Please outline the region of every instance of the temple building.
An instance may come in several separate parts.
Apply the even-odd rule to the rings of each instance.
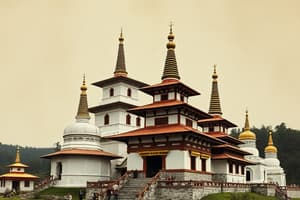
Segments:
[[[149,85],[139,81],[128,77],[126,69],[124,47],[124,40],[122,30],[119,39],[119,46],[116,65],[113,77],[93,83],[94,86],[102,88],[103,97],[99,105],[89,108],[90,112],[95,114],[95,124],[99,129],[103,138],[101,140],[101,144],[104,149],[115,154],[122,156],[124,158],[113,160],[111,162],[111,168],[112,176],[116,177],[126,171],[127,146],[125,143],[108,139],[106,137],[133,130],[144,127],[144,118],[131,113],[127,112],[128,109],[136,107],[139,102],[139,88],[144,87]]]
[[[256,134],[250,130],[250,126],[248,114],[248,111],[246,111],[245,125],[242,133],[239,134],[239,139],[244,143],[239,145],[241,149],[252,154],[250,155],[245,155],[245,158],[255,164],[246,166],[246,183],[276,183],[281,186],[285,186],[286,182],[284,170],[280,166],[280,162],[277,157],[277,148],[273,144],[272,136],[272,132],[270,130],[268,145],[265,149],[265,158],[259,157],[259,152],[256,146]]]
[[[120,156],[104,151],[100,143],[101,136],[98,127],[89,123],[90,117],[88,110],[87,96],[86,92],[87,88],[85,84],[85,76],[81,88],[81,92],[78,110],[75,123],[70,125],[65,128],[63,136],[63,142],[61,150],[41,157],[44,158],[51,159],[51,170],[50,174],[56,181],[54,187],[86,187],[87,181],[109,180],[111,176],[110,165],[111,167],[110,161],[113,159],[117,159],[121,158]]]
[[[171,173],[178,178],[185,180],[210,180],[215,179],[231,182],[245,182],[245,175],[243,174],[244,166],[252,163],[244,159],[244,155],[250,154],[240,149],[235,145],[243,143],[227,134],[227,129],[236,126],[227,120],[222,118],[221,113],[216,81],[217,77],[216,72],[214,72],[211,105],[210,113],[206,113],[194,107],[188,103],[189,97],[199,95],[200,93],[181,82],[176,61],[174,37],[171,26],[168,37],[167,52],[161,83],[141,88],[140,90],[153,97],[153,102],[149,104],[129,109],[128,112],[136,115],[145,118],[145,127],[132,131],[111,136],[108,138],[127,143],[128,156],[127,161],[127,170],[138,170],[142,176],[152,177],[160,170]],[[202,127],[203,131],[198,130],[198,126]],[[212,175],[217,173],[219,176]],[[232,170],[235,165],[235,171]]]
[[[28,168],[28,166],[22,163],[21,162],[20,155],[20,151],[19,146],[17,149],[15,162],[13,164],[9,165],[8,164],[9,170],[9,172],[0,176],[0,193],[4,193],[8,191],[13,191],[18,193],[20,192],[24,192],[33,191],[34,189],[34,182],[39,179],[39,177],[31,174],[25,173],[25,168]]]
[[[212,88],[208,114],[214,117],[198,121],[198,126],[202,127],[202,132],[219,139],[227,143],[224,144],[212,146],[212,159],[211,164],[212,166],[213,180],[217,181],[228,182],[245,183],[245,166],[254,164],[243,157],[251,154],[250,153],[239,148],[238,145],[243,144],[241,141],[229,135],[228,132],[229,128],[237,127],[236,125],[226,119],[222,117],[222,113],[219,93],[218,88],[218,76],[216,72],[216,64],[214,70],[212,77]]]

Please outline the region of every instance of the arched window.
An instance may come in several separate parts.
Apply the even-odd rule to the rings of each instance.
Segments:
[[[112,88],[110,88],[110,96],[114,96],[114,89]]]
[[[251,172],[248,168],[246,171],[246,181],[251,181]]]
[[[62,170],[62,163],[60,162],[58,162],[56,166],[56,177],[59,179],[57,180],[61,180]]]
[[[132,92],[130,88],[128,88],[127,91],[127,96],[131,97],[132,93]]]
[[[104,125],[108,125],[109,123],[109,115],[107,113],[104,118]]]
[[[137,117],[136,120],[136,126],[141,126],[141,121],[140,117]]]
[[[126,124],[129,125],[131,124],[131,116],[128,114],[126,117]]]

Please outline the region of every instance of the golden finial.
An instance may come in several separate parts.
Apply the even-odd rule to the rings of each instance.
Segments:
[[[250,130],[250,126],[248,116],[248,109],[246,109],[246,115],[245,124],[244,131],[249,130]]]
[[[175,49],[176,46],[174,42],[173,41],[175,36],[173,34],[173,25],[174,25],[172,21],[170,24],[170,31],[168,37],[169,42],[167,44],[167,48],[170,49],[170,48]]]
[[[20,148],[21,147],[17,146],[17,150],[16,155],[15,163],[20,163]]]
[[[119,41],[121,44],[124,40],[123,35],[123,30],[121,26],[120,38],[119,36]]]
[[[212,77],[215,81],[218,77],[218,76],[216,72],[216,64],[214,64],[213,68],[214,66],[214,71]]]
[[[84,94],[87,89],[85,78],[85,73],[83,76],[83,82],[81,87],[80,88],[82,92],[82,94],[83,92]]]
[[[272,134],[272,130],[269,130],[269,131],[268,146],[266,146],[265,151],[265,153],[277,153],[277,148],[274,146],[273,141]]]

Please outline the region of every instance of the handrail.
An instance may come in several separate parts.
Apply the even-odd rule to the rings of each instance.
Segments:
[[[106,181],[105,187],[102,187],[106,190],[102,190],[99,194],[102,198],[103,196],[103,200],[106,196],[106,192],[109,185],[111,185],[115,184],[119,185],[119,189],[121,189],[123,187],[124,181],[125,183],[128,179],[129,175],[131,172],[126,172],[126,173],[118,178],[118,179],[110,181]]]
[[[142,200],[146,192],[149,191],[150,186],[156,183],[157,183],[157,181],[160,177],[160,170],[151,180],[143,189],[143,190],[136,195],[137,199],[138,200]]]

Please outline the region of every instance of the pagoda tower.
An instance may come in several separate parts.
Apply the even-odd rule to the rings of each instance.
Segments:
[[[268,183],[275,183],[281,186],[286,186],[286,180],[285,173],[283,169],[280,165],[280,161],[278,160],[277,155],[278,150],[277,149],[274,145],[273,142],[272,131],[269,131],[268,141],[268,145],[266,146],[264,151],[265,153],[265,163],[267,167],[266,174]]]
[[[245,117],[245,124],[243,130],[244,131],[239,134],[239,140],[243,142],[243,143],[238,146],[243,150],[248,152],[252,154],[250,155],[246,155],[245,158],[246,159],[253,163],[255,165],[247,165],[246,168],[246,182],[249,183],[265,183],[266,179],[264,159],[259,156],[259,152],[256,146],[256,134],[250,130],[250,126],[249,119],[248,110],[246,110]]]
[[[123,173],[126,169],[127,147],[125,143],[111,140],[106,138],[106,137],[140,128],[144,126],[144,121],[143,117],[138,116],[132,113],[128,113],[127,110],[138,105],[138,99],[139,88],[144,87],[149,85],[139,81],[128,77],[128,73],[126,69],[124,47],[124,39],[122,30],[120,32],[117,60],[113,77],[100,81],[92,83],[92,85],[102,88],[103,94],[102,100],[99,105],[89,108],[90,112],[95,114],[95,124],[100,130],[102,138],[101,143],[104,149],[108,151],[122,156],[122,159],[113,160],[111,164],[112,177],[116,177]]]
[[[136,115],[145,118],[145,127],[135,130],[108,137],[112,139],[125,142],[128,146],[127,147],[128,156],[127,161],[127,170],[138,170],[140,176],[151,177],[155,175],[159,170],[165,171],[168,175],[173,176],[180,180],[211,180],[211,146],[225,144],[225,142],[219,139],[199,131],[197,127],[198,120],[213,118],[212,116],[194,107],[188,103],[189,97],[199,95],[200,93],[181,82],[180,79],[175,53],[174,35],[171,25],[168,37],[167,49],[167,53],[161,82],[150,86],[143,87],[140,90],[153,97],[153,102],[149,104],[129,109],[128,112]]]
[[[101,138],[98,127],[89,123],[90,117],[88,110],[87,95],[87,87],[85,83],[85,76],[82,85],[80,88],[81,92],[77,114],[75,118],[75,122],[65,128],[63,136],[63,142],[61,150],[41,157],[51,160],[51,169],[50,174],[56,181],[54,187],[86,187],[87,180],[88,181],[110,180],[111,174],[110,168],[111,164],[109,160],[122,158],[120,156],[104,151],[101,145],[100,140]]]
[[[228,182],[235,182],[244,183],[246,179],[245,178],[245,165],[253,164],[243,158],[250,153],[243,150],[238,147],[242,142],[233,137],[228,134],[228,129],[231,128],[236,127],[236,125],[226,119],[222,117],[220,98],[218,87],[218,76],[216,70],[216,65],[214,65],[214,69],[212,77],[212,86],[211,95],[208,113],[213,117],[208,119],[198,120],[198,126],[202,127],[202,131],[207,134],[214,137],[219,139],[225,142],[225,144],[218,145],[212,146],[212,164],[213,180],[217,181]]]
[[[29,167],[21,162],[20,155],[20,149],[21,148],[17,147],[15,163],[6,166],[9,167],[9,172],[0,176],[0,193],[3,193],[7,191],[13,191],[18,193],[21,192],[26,192],[33,191],[34,189],[34,181],[35,181],[40,178],[36,176],[31,174],[25,173],[25,169]]]

